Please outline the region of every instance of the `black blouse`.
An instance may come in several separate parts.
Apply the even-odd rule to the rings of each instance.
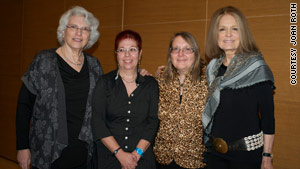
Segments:
[[[273,86],[271,82],[260,82],[262,83],[255,84],[251,86],[240,89],[232,89],[226,88],[221,91],[220,98],[220,103],[214,117],[212,132],[213,137],[220,137],[229,142],[237,140],[247,136],[259,133],[261,130],[265,134],[275,134],[274,104],[273,99]],[[237,151],[233,152],[229,152],[225,155],[215,152],[216,153],[230,159],[230,158],[234,157],[234,159],[251,159],[256,158],[257,160],[261,160],[261,149],[248,152]],[[217,76],[222,76],[226,71],[227,66],[221,65]]]
[[[143,139],[153,143],[159,125],[158,112],[158,86],[157,82],[153,77],[147,76],[144,77],[139,74],[136,82],[138,87],[128,96],[125,86],[120,76],[117,76],[117,71],[115,70],[105,75],[98,80],[93,99],[93,119],[92,123],[94,131],[93,135],[95,141],[112,135],[125,152],[130,152],[134,151],[140,139]],[[100,149],[101,155],[112,157],[111,153],[104,145],[100,145]],[[154,159],[151,145],[144,154],[144,158],[147,159],[149,155]]]

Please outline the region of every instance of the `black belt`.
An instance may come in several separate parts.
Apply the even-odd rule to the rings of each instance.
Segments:
[[[259,148],[263,146],[263,134],[261,131],[260,133],[245,137],[235,141],[231,142],[226,142],[224,139],[220,138],[214,138],[212,135],[211,138],[213,142],[213,146],[216,151],[223,154],[227,153],[229,151],[251,151]]]

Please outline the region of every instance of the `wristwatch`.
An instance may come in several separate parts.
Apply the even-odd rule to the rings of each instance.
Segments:
[[[139,148],[134,149],[136,150],[137,154],[140,154],[138,155],[143,156],[143,150]]]
[[[113,151],[113,156],[115,156],[121,148],[120,146],[118,149],[117,147],[117,149]]]
[[[266,152],[262,153],[262,156],[273,158],[273,154],[271,153],[264,153]]]

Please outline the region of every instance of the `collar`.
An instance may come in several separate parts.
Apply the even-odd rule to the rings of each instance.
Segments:
[[[137,69],[137,73],[136,84],[144,83],[143,82],[145,81],[145,77],[141,75],[140,74],[138,70]],[[113,76],[115,81],[118,81],[118,79],[122,79],[121,78],[119,74],[119,70],[117,68],[116,71],[115,69],[113,73],[114,75]]]

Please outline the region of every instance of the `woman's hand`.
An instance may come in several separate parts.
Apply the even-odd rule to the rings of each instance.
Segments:
[[[159,77],[158,76],[165,68],[165,66],[159,66],[156,71],[155,73],[155,77]]]
[[[137,165],[137,161],[138,161],[136,156],[131,153],[125,152],[121,149],[116,155],[116,157],[119,161],[121,163],[122,169],[135,169]]]
[[[101,141],[113,154],[114,152],[114,151],[118,149],[117,153],[115,155],[116,159],[117,158],[121,165],[122,169],[135,169],[137,165],[137,159],[133,154],[126,152],[121,149],[120,148],[119,150],[120,146],[114,138],[113,136],[107,136],[109,137],[102,138]]]
[[[145,76],[152,76],[152,74],[151,74],[145,69],[140,69],[140,75]]]
[[[31,158],[31,154],[29,149],[25,149],[23,150],[18,150],[17,153],[17,160],[19,164],[19,166],[23,169],[30,169]]]
[[[272,160],[272,158],[270,157],[264,157],[262,158],[261,169],[273,169]]]
[[[137,161],[138,162],[141,157],[142,156],[136,153],[138,152],[134,150],[131,154],[132,154],[136,157]]]

